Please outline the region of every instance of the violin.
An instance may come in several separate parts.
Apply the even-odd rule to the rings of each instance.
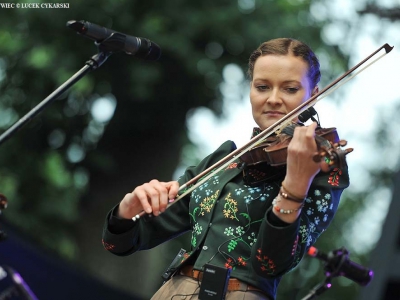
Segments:
[[[287,148],[294,133],[295,126],[302,126],[297,123],[293,123],[282,129],[281,132],[274,136],[270,136],[262,143],[241,155],[240,159],[248,167],[256,166],[257,164],[266,163],[271,166],[278,167],[286,164],[287,154]],[[340,147],[347,146],[347,140],[340,140],[336,128],[325,128],[317,127],[315,139],[318,147],[318,152],[313,157],[314,162],[319,162],[323,159],[327,162],[330,167],[344,168],[346,165],[345,156],[353,151],[353,148],[348,148],[344,150]]]

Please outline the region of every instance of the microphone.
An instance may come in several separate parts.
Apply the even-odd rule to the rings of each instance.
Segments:
[[[120,43],[120,47],[117,49],[123,51],[129,55],[135,55],[146,60],[158,60],[161,55],[161,50],[159,46],[155,43],[145,38],[136,37],[124,34],[83,20],[79,21],[71,20],[67,22],[66,26],[74,30],[79,34],[96,41],[96,43],[100,43],[112,37],[117,39],[115,43]]]
[[[327,254],[321,252],[315,247],[311,246],[308,251],[308,255],[315,257],[325,262],[326,262],[326,269],[329,273],[329,276],[332,272],[336,276],[343,276],[357,283],[362,286],[365,286],[369,284],[373,277],[373,271],[362,266],[348,259],[348,251],[343,248],[333,251],[332,251]]]

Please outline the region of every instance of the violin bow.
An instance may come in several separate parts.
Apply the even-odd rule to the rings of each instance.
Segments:
[[[227,167],[239,157],[265,140],[269,136],[275,132],[280,131],[285,127],[291,123],[291,120],[299,116],[302,112],[311,107],[321,100],[356,76],[386,55],[394,48],[386,43],[371,54],[320,91],[287,114],[282,118],[273,124],[251,139],[251,140],[241,147],[233,151],[226,156],[179,187],[178,193],[181,192],[173,201],[168,204],[168,207],[180,200],[213,176],[214,174],[219,172]],[[386,52],[384,53],[353,74],[354,72],[382,50],[383,48]],[[143,211],[131,219],[135,220],[138,219],[147,213]]]

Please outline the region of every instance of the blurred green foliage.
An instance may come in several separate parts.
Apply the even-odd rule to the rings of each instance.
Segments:
[[[188,143],[184,124],[187,112],[194,107],[206,106],[221,114],[221,95],[219,89],[222,68],[229,63],[234,63],[246,70],[248,56],[261,42],[273,38],[287,36],[305,41],[317,52],[329,57],[329,70],[326,66],[322,86],[347,68],[347,58],[335,46],[326,46],[321,39],[321,30],[325,22],[315,20],[308,11],[311,1],[295,0],[280,1],[264,0],[213,1],[151,0],[83,1],[71,0],[68,9],[16,9],[0,10],[0,128],[3,132],[81,68],[90,57],[98,52],[92,41],[77,35],[64,25],[70,20],[85,20],[135,36],[146,37],[160,45],[164,54],[158,62],[147,62],[119,53],[112,55],[104,65],[84,78],[10,139],[0,146],[0,191],[10,199],[9,207],[3,216],[7,221],[27,232],[37,244],[53,250],[61,257],[75,262],[96,276],[120,288],[149,297],[160,283],[156,280],[181,244],[186,247],[184,239],[161,249],[168,250],[168,255],[150,251],[122,261],[112,257],[102,249],[100,241],[102,223],[108,210],[137,185],[154,178],[168,180],[179,162],[181,148]],[[321,278],[321,266],[305,263],[282,281],[279,299],[296,299],[294,293],[304,292]],[[345,211],[353,211],[358,208],[347,200],[346,209],[341,209],[330,230],[320,238],[325,250],[342,246],[346,242],[338,238],[346,216]],[[93,106],[100,97],[116,98],[117,105],[112,120],[100,121],[94,117]],[[352,299],[357,291],[353,284],[345,287],[345,298],[339,296],[334,299]],[[137,275],[137,270],[148,269],[147,279]],[[329,294],[341,293],[339,289]],[[335,240],[328,238],[334,234]]]

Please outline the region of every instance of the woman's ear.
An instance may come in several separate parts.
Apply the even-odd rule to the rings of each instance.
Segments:
[[[313,96],[319,92],[319,90],[318,86],[315,86],[315,87],[312,92],[312,95],[310,96]]]

